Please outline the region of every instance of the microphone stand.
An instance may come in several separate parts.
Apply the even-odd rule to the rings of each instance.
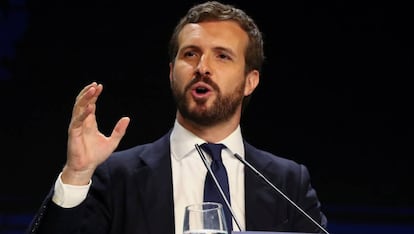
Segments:
[[[294,202],[280,190],[273,184],[261,173],[257,170],[249,163],[236,153],[233,155],[246,166],[251,169],[254,173],[262,179],[270,186],[281,195],[292,205],[311,221],[326,234],[329,234],[329,232],[324,228],[310,216]]]

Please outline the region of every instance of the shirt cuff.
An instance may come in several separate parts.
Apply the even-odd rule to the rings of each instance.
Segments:
[[[90,187],[92,181],[90,180],[88,184],[79,186],[75,185],[64,184],[61,179],[61,174],[63,173],[60,173],[55,183],[54,192],[54,194],[52,198],[52,201],[58,205],[64,208],[70,208],[74,207],[78,205],[84,201],[86,197]]]

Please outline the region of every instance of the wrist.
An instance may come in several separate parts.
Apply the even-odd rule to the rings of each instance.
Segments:
[[[74,170],[65,165],[65,166],[62,171],[61,175],[61,179],[62,183],[72,185],[88,185],[90,182],[92,177],[93,171],[91,170],[81,170],[83,171],[78,170]]]

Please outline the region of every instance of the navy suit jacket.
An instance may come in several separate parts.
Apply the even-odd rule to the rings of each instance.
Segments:
[[[51,234],[79,233],[98,234],[173,234],[175,229],[174,218],[174,209],[169,137],[171,131],[153,143],[138,146],[125,150],[116,152],[98,167],[92,179],[92,185],[85,201],[73,208],[61,208],[52,202],[53,188],[50,192],[35,215],[26,233]],[[316,226],[269,186],[246,167],[245,172],[245,214],[246,230],[255,231],[284,231],[307,232],[322,232]],[[327,226],[326,216],[321,212],[321,206],[316,193],[311,185],[309,173],[305,166],[260,150],[245,142],[245,159],[262,173],[292,200],[323,226]]]

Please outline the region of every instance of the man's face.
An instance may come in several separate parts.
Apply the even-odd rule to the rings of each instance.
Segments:
[[[179,34],[179,49],[174,64],[170,64],[170,79],[172,91],[177,104],[178,111],[185,118],[202,125],[208,125],[225,121],[241,111],[241,104],[244,96],[250,94],[254,88],[251,88],[250,82],[246,82],[245,69],[245,51],[248,41],[248,36],[235,22],[229,21],[215,21],[195,24],[187,24]]]

